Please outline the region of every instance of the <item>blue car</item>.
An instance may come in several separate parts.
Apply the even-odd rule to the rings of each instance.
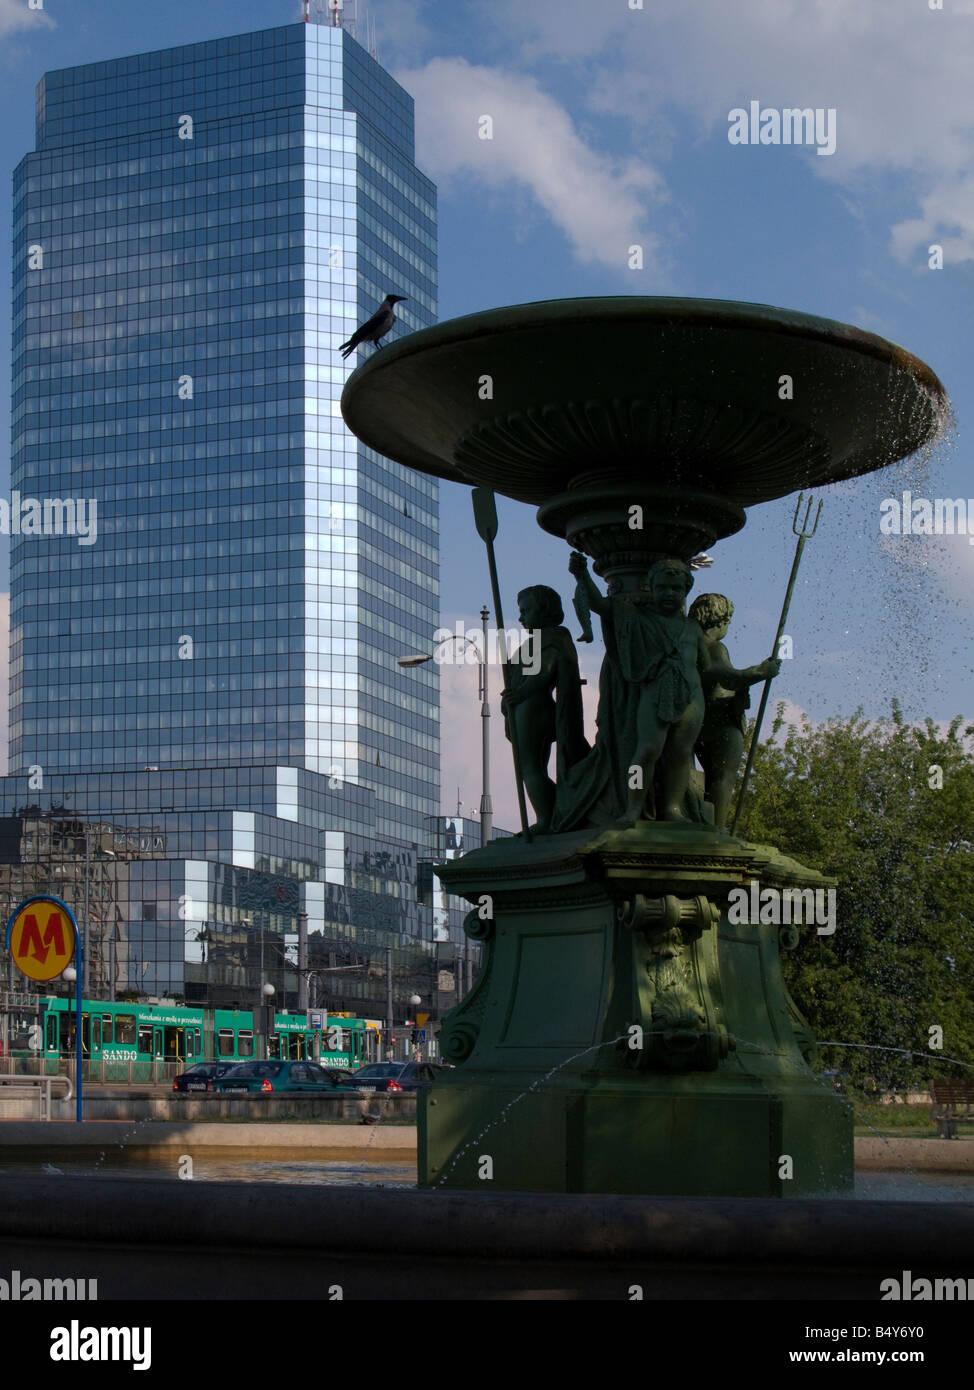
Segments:
[[[313,1062],[298,1061],[252,1060],[236,1064],[223,1076],[213,1079],[207,1087],[210,1092],[222,1094],[246,1094],[305,1093],[324,1094],[330,1092],[338,1092],[343,1089],[324,1068]]]

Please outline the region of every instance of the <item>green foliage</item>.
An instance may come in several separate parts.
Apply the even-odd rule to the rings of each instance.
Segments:
[[[875,1104],[857,1097],[853,1105],[856,1134],[864,1136],[888,1136],[910,1138],[936,1138],[938,1133],[930,1104]],[[961,1129],[960,1133],[965,1136],[967,1131]]]
[[[911,1057],[847,1048],[823,1048],[823,1063],[849,1074],[855,1084],[873,1076],[882,1085],[928,1084],[933,1077],[971,1077],[971,1071],[942,1059],[952,1057],[974,1064],[974,758],[969,741],[974,731],[957,717],[945,733],[929,718],[920,729],[906,723],[895,700],[890,718],[870,723],[859,710],[849,720],[834,718],[822,725],[785,726],[781,704],[769,738],[758,747],[738,833],[753,841],[773,844],[803,863],[837,879],[837,929],[833,937],[818,936],[810,925],[801,929],[799,947],[784,957],[788,987],[819,1040],[907,1049],[923,1055]],[[943,1051],[929,1048],[932,1025],[943,1027]]]

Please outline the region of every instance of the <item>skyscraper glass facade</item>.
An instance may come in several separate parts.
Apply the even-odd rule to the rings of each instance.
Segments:
[[[435,190],[414,165],[412,100],[342,28],[296,25],[46,74],[37,91],[37,149],[18,166],[14,182],[13,490],[25,499],[78,499],[96,509],[97,537],[20,535],[11,544],[11,773],[286,764],[375,789],[377,834],[423,841],[437,807],[438,717],[435,673],[406,700],[394,658],[427,642],[438,621],[436,483],[366,451],[344,428],[337,403],[349,369],[335,349],[390,291],[407,296],[399,314],[406,330],[435,321]]]
[[[345,379],[370,346],[343,362],[337,348],[389,293],[405,296],[392,336],[433,323],[436,316],[435,189],[414,164],[412,99],[341,26],[294,25],[49,73],[37,85],[37,145],[14,172],[10,776],[0,780],[0,814],[62,827],[49,838],[89,844],[81,823],[153,851],[100,870],[113,908],[87,921],[92,992],[126,991],[244,1003],[260,996],[259,960],[279,963],[278,998],[295,1002],[294,941],[303,917],[321,1001],[365,1009],[384,997],[386,946],[400,953],[395,994],[449,989],[450,950],[466,951],[458,916],[444,929],[418,882],[438,836],[438,671],[431,665],[402,678],[395,658],[428,647],[438,622],[438,485],[367,450],[344,426],[338,405]],[[347,960],[365,963],[347,977],[325,978]]]

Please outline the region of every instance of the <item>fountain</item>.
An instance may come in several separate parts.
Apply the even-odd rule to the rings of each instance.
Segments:
[[[925,446],[938,432],[947,396],[931,369],[896,345],[845,325],[763,306],[692,300],[627,297],[527,304],[467,316],[414,334],[378,351],[349,378],[341,402],[346,423],[368,446],[408,467],[536,505],[540,526],[571,545],[579,614],[598,613],[606,642],[595,745],[584,743],[578,716],[577,660],[554,592],[539,586],[520,595],[526,625],[540,628],[544,676],[537,681],[512,668],[504,708],[537,817],[536,826],[437,868],[442,881],[472,904],[466,933],[484,944],[484,965],[474,989],[444,1021],[440,1048],[456,1067],[419,1108],[419,1177],[421,1186],[536,1192],[772,1197],[850,1191],[853,1165],[852,1116],[811,1071],[816,1042],[781,977],[780,952],[794,925],[740,919],[732,904],[754,883],[781,903],[805,902],[830,883],[769,845],[749,843],[731,834],[691,765],[709,700],[773,676],[777,662],[736,670],[684,613],[693,556],[743,527],[746,507],[881,468]],[[557,744],[557,782],[544,771],[551,742]],[[604,593],[589,576],[586,556],[608,587]]]

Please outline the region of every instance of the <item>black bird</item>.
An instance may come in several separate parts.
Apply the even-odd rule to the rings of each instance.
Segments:
[[[408,297],[388,294],[375,314],[359,327],[348,341],[340,346],[343,358],[347,358],[361,342],[371,341],[377,349],[380,345],[380,339],[388,334],[396,320],[395,319],[394,305]]]

